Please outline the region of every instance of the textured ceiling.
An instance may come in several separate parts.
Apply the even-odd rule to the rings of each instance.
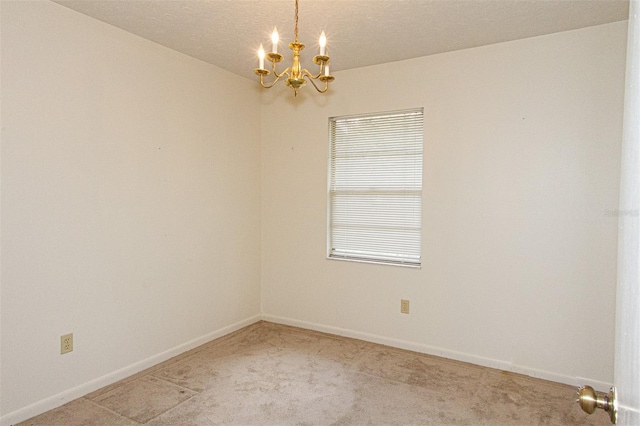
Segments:
[[[307,45],[302,57],[304,66],[311,68],[310,58],[317,53],[318,37],[322,29],[327,33],[332,72],[336,71],[389,62],[607,23],[628,19],[628,0],[299,0],[299,39]],[[271,30],[277,25],[281,36],[280,51],[290,58],[290,51],[285,47],[293,38],[295,0],[53,0],[60,4],[145,38],[245,77],[254,78],[252,70],[257,66],[257,48],[261,42],[269,51]]]

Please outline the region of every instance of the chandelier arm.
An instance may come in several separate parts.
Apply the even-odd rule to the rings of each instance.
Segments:
[[[306,69],[302,69],[304,70],[301,70],[301,74],[303,74],[309,77],[310,81],[313,80],[317,80],[323,75],[324,75],[322,71],[321,71],[316,75],[315,76],[310,73],[311,72]]]
[[[325,93],[328,89],[328,81],[325,81],[325,86],[322,90],[316,85],[315,80],[318,77],[314,78],[305,68],[303,71],[302,69],[302,73],[309,77],[310,77],[309,80],[317,91],[320,93]]]
[[[301,75],[305,75],[311,79],[314,80],[314,79],[318,79],[321,74],[319,74],[316,76],[312,75],[307,69],[302,69],[301,71]]]
[[[323,76],[323,72],[322,67],[321,69],[317,75],[312,75],[308,70],[304,69],[306,70],[302,70],[307,73],[308,76],[312,79],[318,79],[322,74]]]
[[[278,79],[285,75],[289,75],[291,69],[290,67],[284,70],[282,73],[278,74],[276,70],[276,62],[272,62],[272,71],[273,73]]]
[[[286,76],[284,75],[290,76],[291,68],[286,68],[282,73],[278,74],[278,73],[274,71],[274,76],[277,78],[275,79],[279,79],[284,76]]]
[[[260,83],[263,88],[268,88],[266,89],[273,87],[280,79],[282,77],[290,72],[290,68],[287,68],[279,75],[276,74],[276,78],[275,79],[272,83],[268,85],[264,84],[263,77],[263,75],[260,75]]]

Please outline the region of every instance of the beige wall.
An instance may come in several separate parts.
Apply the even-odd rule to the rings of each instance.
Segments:
[[[618,198],[626,29],[626,21],[596,27],[337,73],[330,95],[322,98],[307,90],[295,103],[291,94],[269,92],[263,96],[262,163],[262,309],[266,319],[329,331],[571,383],[591,383],[603,388],[613,380],[613,343],[616,270],[617,218],[610,213],[618,207]],[[425,110],[422,269],[416,269],[326,260],[328,116],[420,107]],[[400,298],[411,299],[411,314],[400,314]]]
[[[2,2],[2,317],[1,411],[3,422],[39,412],[198,344],[257,318],[260,312],[260,121],[259,92],[254,83],[49,2]],[[59,355],[59,335],[71,332],[75,338],[75,352]]]

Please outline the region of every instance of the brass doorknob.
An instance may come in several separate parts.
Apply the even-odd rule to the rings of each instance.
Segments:
[[[608,394],[598,393],[590,386],[582,386],[578,388],[576,403],[577,401],[585,413],[591,414],[595,412],[598,407],[608,413],[612,424],[616,424],[617,418],[617,404],[615,387],[612,386]]]

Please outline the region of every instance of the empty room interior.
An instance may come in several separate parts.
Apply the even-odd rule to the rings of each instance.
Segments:
[[[294,91],[281,80],[269,90],[260,87],[258,55],[260,42],[270,51],[273,26],[280,31],[281,70],[292,64],[288,45],[294,38],[294,1],[203,1],[1,0],[0,5],[1,158],[0,425],[14,425],[235,333],[283,332],[342,337],[464,364],[571,386],[588,385],[605,392],[614,383],[614,362],[619,208],[629,1],[454,0],[440,1],[299,0],[300,60],[314,75],[319,33],[325,30],[333,80],[324,94],[309,84]],[[334,259],[329,246],[330,119],[419,109],[422,113],[422,178],[418,261],[410,266],[373,261]],[[61,355],[61,336],[72,334],[72,351]],[[308,423],[332,423],[335,419],[317,417]],[[279,419],[285,423],[304,422],[294,417]],[[566,411],[579,409],[569,397]]]

